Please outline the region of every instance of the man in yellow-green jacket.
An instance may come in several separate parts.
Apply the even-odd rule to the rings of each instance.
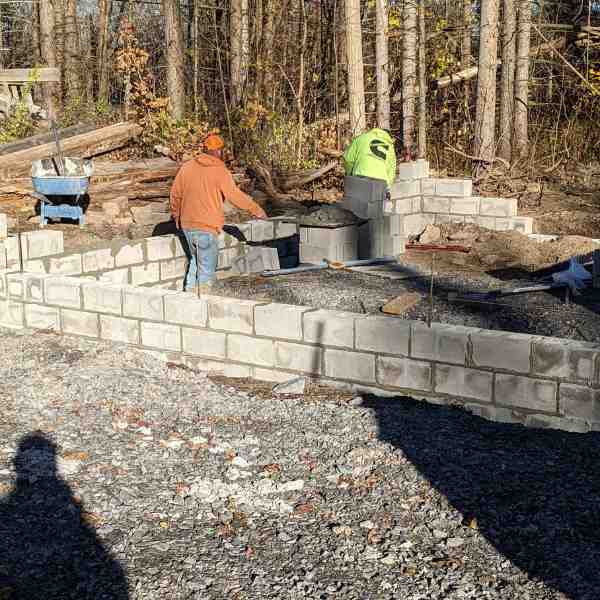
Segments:
[[[353,139],[343,156],[345,171],[347,176],[363,177],[386,181],[389,190],[396,178],[396,157],[393,138],[386,130],[375,128]]]

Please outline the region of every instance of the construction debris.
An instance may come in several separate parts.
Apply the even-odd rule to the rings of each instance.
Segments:
[[[405,313],[420,302],[422,298],[420,294],[416,293],[407,293],[401,295],[386,303],[381,309],[383,313],[393,315],[401,315]]]

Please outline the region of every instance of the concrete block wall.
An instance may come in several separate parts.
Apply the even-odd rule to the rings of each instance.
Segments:
[[[307,263],[316,263],[321,261],[325,258],[334,261],[348,261],[357,259],[358,255],[359,235],[357,226],[349,224],[349,226],[333,228],[300,226],[300,261]]]
[[[489,419],[579,432],[600,431],[600,345],[596,344],[456,326],[408,321],[393,317],[348,313],[307,307],[193,294],[119,284],[109,284],[78,277],[29,273],[0,274],[0,326],[12,328],[49,329],[62,333],[128,344],[164,353],[168,358],[192,367],[219,371],[230,375],[279,381],[302,375],[358,392],[375,392],[387,395],[409,395],[441,404],[462,405],[468,410]]]

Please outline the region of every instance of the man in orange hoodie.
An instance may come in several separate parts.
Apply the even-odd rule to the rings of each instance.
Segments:
[[[268,218],[263,209],[237,187],[230,172],[222,160],[224,142],[218,135],[210,134],[204,142],[205,152],[194,159],[184,163],[179,170],[172,187],[170,197],[171,213],[178,227],[182,230],[187,242],[190,255],[188,269],[184,287],[185,291],[197,291],[197,285],[203,291],[207,291],[215,278],[218,256],[218,236],[224,226],[224,214],[223,203],[226,199],[237,207],[248,211],[258,219]]]

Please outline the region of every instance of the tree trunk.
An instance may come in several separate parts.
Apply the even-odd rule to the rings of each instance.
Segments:
[[[64,72],[67,100],[76,100],[81,98],[83,92],[81,82],[81,65],[80,61],[81,53],[81,49],[78,24],[76,11],[77,5],[77,0],[65,0],[64,41]]]
[[[261,48],[261,70],[259,74],[261,85],[258,87],[259,93],[264,99],[273,98],[273,64],[274,26],[275,9],[276,7],[274,0],[270,0],[265,2],[263,7],[266,15]]]
[[[52,67],[57,67],[57,62],[55,39],[55,15],[54,8],[50,0],[40,0],[39,5],[40,43],[41,59],[45,66]],[[56,118],[56,108],[59,98],[59,84],[51,83],[47,83],[42,86],[44,92],[44,96],[49,118],[52,119]]]
[[[462,71],[472,66],[472,0],[463,0],[462,5],[462,21],[461,50],[461,65]],[[465,81],[463,88],[465,114],[469,109],[469,103],[471,92],[471,87],[469,82]]]
[[[230,65],[231,101],[234,106],[238,106],[241,102],[247,77],[249,41],[248,36],[248,0],[231,0],[230,29],[230,49],[231,56]]]
[[[501,94],[500,105],[500,127],[499,156],[510,162],[512,157],[512,143],[514,96],[515,64],[516,58],[516,12],[514,0],[503,0],[503,11],[504,21],[503,28],[502,51]]]
[[[165,33],[167,68],[167,86],[170,103],[170,112],[172,117],[176,119],[183,118],[185,111],[184,55],[183,46],[183,38],[181,24],[180,12],[178,0],[163,0],[163,6],[165,21]]]
[[[418,157],[423,159],[426,157],[427,143],[427,114],[426,93],[427,89],[426,72],[426,43],[427,39],[426,34],[425,11],[425,0],[421,0],[419,8],[419,94],[418,117]]]
[[[388,55],[388,40],[387,36],[388,28],[388,21],[387,0],[376,0],[376,69],[377,91],[377,123],[380,128],[390,129],[390,98],[388,64],[389,62]]]
[[[479,64],[477,91],[474,155],[484,163],[492,163],[495,155],[496,76],[498,33],[498,0],[482,0],[481,5]]]
[[[360,15],[360,0],[344,0],[345,6],[347,66],[348,70],[348,96],[351,132],[353,136],[364,132],[366,128],[365,99],[364,90],[364,73],[362,47],[362,35]]]
[[[61,74],[61,82],[59,85],[57,98],[61,104],[66,81],[65,58],[65,11],[64,0],[50,0],[54,10],[54,17],[55,25],[54,25],[56,65],[60,70]]]
[[[296,161],[298,168],[301,163],[304,129],[304,114],[305,56],[307,37],[307,22],[306,9],[304,0],[299,0],[299,9],[301,21],[299,60],[299,79],[297,95],[298,138]]]
[[[32,22],[31,27],[31,34],[32,55],[35,66],[41,66],[41,57],[40,34],[40,22],[39,3],[33,3],[31,9],[31,18]]]
[[[99,0],[99,9],[98,32],[96,55],[98,86],[97,99],[103,103],[108,103],[109,99],[109,84],[110,62],[108,49],[109,47],[109,25],[112,6],[112,0]]]
[[[403,39],[402,68],[402,94],[403,132],[404,150],[413,155],[416,139],[416,99],[417,59],[417,0],[405,0],[403,14]]]
[[[514,140],[515,152],[520,158],[528,151],[528,105],[529,83],[530,49],[531,27],[531,3],[526,0],[518,0],[517,25],[517,55],[515,79],[514,129]]]

